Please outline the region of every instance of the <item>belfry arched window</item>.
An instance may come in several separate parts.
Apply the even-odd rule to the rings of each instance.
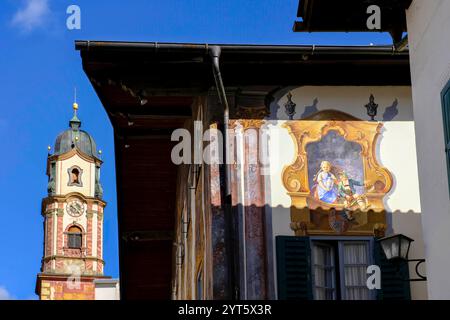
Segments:
[[[72,183],[77,184],[79,184],[79,170],[76,168],[74,168],[71,173],[71,175]]]
[[[68,169],[68,173],[69,177],[68,186],[78,186],[82,187],[82,175],[83,171],[80,167],[76,166],[73,166]]]
[[[71,226],[68,230],[68,247],[72,249],[81,249],[82,247],[82,231],[79,227],[75,226]]]

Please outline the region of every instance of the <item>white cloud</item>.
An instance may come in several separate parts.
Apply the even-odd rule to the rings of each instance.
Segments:
[[[0,286],[0,300],[12,300],[13,298],[12,296],[5,287]]]
[[[45,25],[46,19],[50,12],[48,4],[49,0],[24,0],[24,5],[14,15],[12,20],[12,24],[20,28],[25,32],[29,32],[36,28]]]

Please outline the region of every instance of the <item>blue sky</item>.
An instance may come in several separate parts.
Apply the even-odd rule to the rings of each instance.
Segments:
[[[0,212],[2,224],[0,235],[0,298],[21,299],[35,299],[34,287],[42,256],[43,232],[42,218],[40,212],[42,198],[46,196],[47,178],[45,174],[47,150],[47,145],[53,145],[57,134],[65,129],[72,114],[73,87],[77,87],[80,118],[84,129],[93,135],[99,148],[103,150],[102,182],[104,186],[104,197],[108,204],[105,213],[105,244],[104,257],[106,261],[105,274],[118,278],[117,219],[114,156],[112,128],[101,104],[82,70],[79,52],[74,50],[74,39],[176,42],[277,44],[390,44],[390,37],[385,34],[374,33],[344,34],[300,34],[291,32],[297,9],[298,0],[264,0],[256,1],[234,0],[221,1],[203,0],[82,0],[1,0],[0,5],[0,192],[1,205]],[[81,30],[67,30],[66,25],[66,9],[71,3],[81,7]]]

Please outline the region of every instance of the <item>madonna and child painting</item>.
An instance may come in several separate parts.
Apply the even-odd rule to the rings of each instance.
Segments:
[[[363,164],[361,156],[361,146],[354,142],[347,141],[341,136],[334,131],[331,131],[320,141],[308,144],[307,148],[308,160],[308,172],[311,195],[313,206],[325,208],[330,207],[344,210],[347,220],[353,220],[352,211],[360,210],[365,211],[370,207],[366,195],[366,186],[364,182],[364,175]]]

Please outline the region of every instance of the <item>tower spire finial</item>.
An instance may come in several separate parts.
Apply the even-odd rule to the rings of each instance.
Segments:
[[[74,114],[71,120],[70,119],[69,125],[72,129],[77,130],[78,130],[81,125],[81,121],[78,119],[77,115],[78,105],[76,101],[77,95],[76,97],[77,92],[76,91],[76,87],[74,87],[74,101],[72,107],[73,105]]]
[[[74,115],[78,114],[77,113],[78,107],[77,101],[76,103],[77,98],[77,94],[76,87],[74,87],[74,100],[73,105]]]

